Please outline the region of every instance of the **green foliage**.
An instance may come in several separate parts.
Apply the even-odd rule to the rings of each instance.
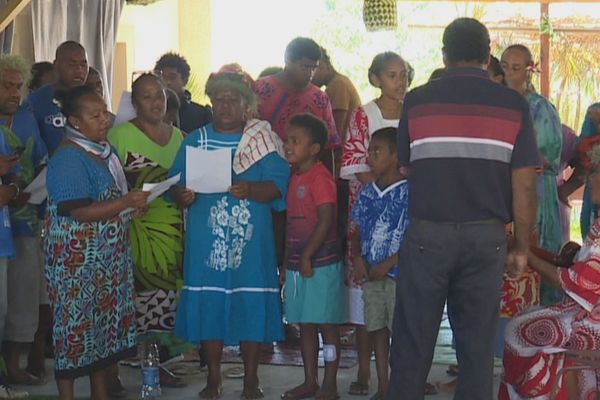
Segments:
[[[367,32],[362,21],[362,1],[350,0],[326,0],[326,13],[316,20],[310,30],[310,35],[329,52],[334,67],[341,73],[349,77],[356,87],[364,103],[379,95],[379,91],[368,84],[367,71],[373,57],[381,51],[394,51],[400,53],[416,70],[413,87],[425,83],[433,70],[443,66],[441,50],[443,26],[454,18],[467,16],[490,22],[488,26],[499,26],[504,29],[490,29],[492,52],[498,56],[509,44],[522,43],[531,48],[535,60],[539,60],[539,33],[548,33],[551,38],[551,100],[559,111],[562,121],[577,132],[581,125],[587,106],[600,98],[600,86],[597,81],[600,74],[600,43],[593,32],[563,32],[560,27],[598,27],[598,21],[590,16],[575,16],[559,19],[551,19],[546,16],[541,21],[516,14],[501,22],[491,13],[489,4],[473,2],[457,2],[453,5],[454,15],[440,15],[438,2],[398,2],[398,29],[393,32]],[[534,76],[534,86],[539,87],[539,76]],[[514,26],[533,28],[528,30],[513,29]]]

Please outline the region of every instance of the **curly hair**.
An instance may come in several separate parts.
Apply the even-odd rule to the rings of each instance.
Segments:
[[[181,76],[184,82],[188,83],[187,82],[189,79],[191,70],[190,66],[187,61],[184,57],[174,52],[169,52],[162,55],[155,64],[154,71],[161,71],[166,68],[172,68],[176,70]]]
[[[27,62],[21,57],[17,55],[0,55],[0,76],[6,71],[15,71],[20,73],[22,77],[24,82],[28,82],[30,77],[30,68]]]

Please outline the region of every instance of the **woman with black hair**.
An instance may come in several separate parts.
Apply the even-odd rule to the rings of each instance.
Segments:
[[[123,171],[118,158],[106,140],[108,125],[108,113],[103,99],[90,87],[82,86],[68,90],[61,98],[62,112],[67,119],[66,135],[49,162],[47,176],[48,208],[45,226],[46,235],[44,245],[49,298],[53,313],[53,336],[55,363],[55,376],[61,399],[74,399],[74,379],[84,375],[90,375],[92,399],[106,399],[105,369],[120,360],[135,354],[135,341],[136,337],[133,276],[128,230],[132,216],[145,208],[148,192],[129,192]],[[132,214],[129,209],[137,210]]]

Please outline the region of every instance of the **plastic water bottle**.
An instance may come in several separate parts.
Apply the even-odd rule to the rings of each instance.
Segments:
[[[141,390],[140,399],[151,399],[161,397],[161,389],[159,379],[159,350],[156,342],[148,342],[142,345],[141,350],[142,389]]]

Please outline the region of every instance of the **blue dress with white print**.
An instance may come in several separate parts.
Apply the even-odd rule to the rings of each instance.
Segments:
[[[196,194],[196,199],[187,211],[184,258],[184,281],[177,310],[175,335],[191,343],[209,340],[223,340],[226,345],[235,345],[242,341],[267,342],[283,340],[282,317],[271,214],[271,210],[284,210],[289,174],[288,163],[276,153],[270,153],[238,176],[232,170],[232,181],[272,181],[279,189],[283,196],[269,203],[261,203],[250,200],[238,200],[228,193],[206,194]],[[169,172],[169,177],[181,172],[180,185],[184,185],[186,177],[186,146],[198,147],[210,150],[228,148],[232,150],[232,157],[243,134],[219,134],[210,124],[189,134],[184,141]]]

